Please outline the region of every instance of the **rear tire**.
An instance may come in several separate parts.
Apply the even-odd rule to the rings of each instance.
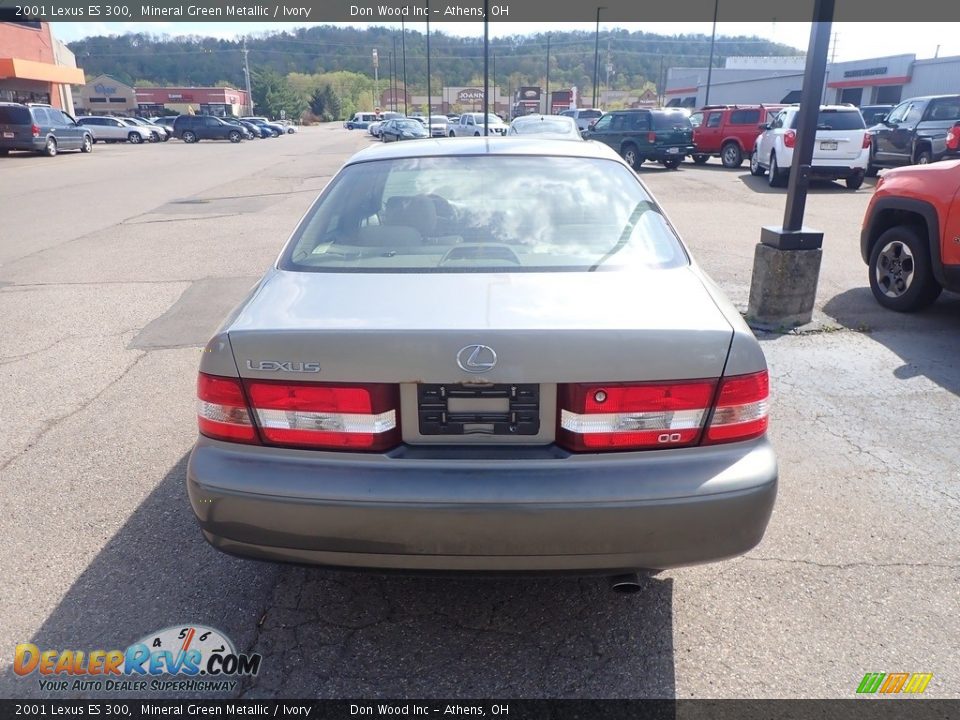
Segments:
[[[740,146],[735,142],[728,142],[721,150],[721,160],[724,167],[730,169],[738,168],[742,165],[743,159],[743,155]]]
[[[869,262],[869,281],[874,297],[881,306],[897,312],[912,312],[925,308],[935,301],[943,289],[934,277],[927,243],[915,226],[901,225],[892,227],[880,235],[872,249]]]
[[[681,161],[678,159],[674,160],[667,160],[662,163],[667,169],[674,170],[678,169]]]
[[[752,176],[759,177],[763,176],[765,172],[759,162],[758,152],[755,148],[751,155],[750,168],[750,172]]]
[[[127,139],[129,143],[134,144],[139,144],[143,142],[143,138],[140,134],[135,132],[130,132]]]
[[[53,138],[48,138],[46,142],[43,154],[49,157],[55,157],[58,153],[58,148],[56,140]]]
[[[914,163],[919,165],[928,164],[932,162],[932,153],[929,148],[920,148],[916,153]]]
[[[789,170],[785,173],[780,170],[778,166],[775,153],[772,152],[768,174],[768,182],[769,186],[778,188],[786,186],[789,176]]]
[[[705,165],[709,159],[709,155],[698,154],[694,154],[692,157],[693,162],[697,165]]]
[[[862,185],[864,181],[864,175],[862,172],[846,178],[845,181],[846,187],[851,190],[855,190],[859,189]]]
[[[232,131],[228,134],[228,138],[231,143],[240,143],[242,138],[241,135],[238,131]]]
[[[195,133],[191,131],[184,131],[182,134],[182,140],[186,143],[193,143],[197,142],[197,137]]]
[[[621,154],[623,158],[631,168],[638,170],[643,163],[643,159],[639,154],[637,147],[631,143],[629,143],[623,147]]]
[[[85,134],[83,137],[81,145],[81,153],[88,153],[92,152],[93,148],[93,140],[91,135]]]

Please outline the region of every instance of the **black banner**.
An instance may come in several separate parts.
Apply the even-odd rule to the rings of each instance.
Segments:
[[[49,717],[120,718],[140,719],[162,717],[290,718],[329,720],[417,718],[502,718],[514,720],[948,720],[960,717],[960,700],[863,698],[846,700],[461,700],[217,700],[138,700],[124,699],[102,700],[0,700],[0,719]]]
[[[475,21],[484,20],[484,0],[435,0],[429,4],[410,0],[197,0],[0,0],[0,20],[16,22],[45,21],[101,22],[154,21],[223,22],[227,21],[350,22],[426,22],[428,15],[431,23]],[[937,0],[913,0],[909,3],[879,2],[875,0],[843,0],[836,3],[834,22],[862,22],[960,21],[960,3]],[[710,21],[714,17],[715,0],[686,0],[682,2],[639,2],[635,0],[604,0],[601,19],[603,23],[634,22]],[[552,22],[581,22],[594,20],[598,5],[574,0],[489,0],[489,21],[494,22],[536,22],[541,29],[546,14]],[[810,22],[814,0],[722,0],[717,7],[719,21],[726,22]]]

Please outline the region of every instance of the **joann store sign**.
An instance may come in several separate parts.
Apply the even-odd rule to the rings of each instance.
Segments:
[[[457,97],[458,102],[463,103],[482,102],[484,98],[484,92],[480,89],[463,89],[458,92]]]

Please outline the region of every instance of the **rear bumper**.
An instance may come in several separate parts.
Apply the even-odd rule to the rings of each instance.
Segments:
[[[850,165],[815,165],[811,166],[809,176],[813,179],[844,179],[864,174],[865,168],[858,164],[852,164]]]
[[[667,160],[683,160],[684,158],[697,152],[692,144],[688,146],[683,146],[651,149],[646,155],[647,159],[660,162]]]
[[[199,438],[188,464],[187,486],[192,507],[207,540],[221,551],[258,559],[351,567],[425,571],[580,572],[657,569],[708,562],[743,554],[761,541],[775,501],[778,465],[767,439],[707,448],[602,456],[572,455],[532,460],[424,459],[397,456],[320,453],[236,445]]]
[[[40,152],[45,150],[47,140],[47,136],[43,136],[29,139],[24,139],[20,138],[16,139],[4,138],[0,137],[0,149],[4,150],[21,151],[35,151]]]

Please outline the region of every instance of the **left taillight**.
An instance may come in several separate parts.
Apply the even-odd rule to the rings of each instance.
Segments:
[[[726,377],[722,379],[714,411],[704,439],[705,444],[712,444],[739,441],[760,437],[767,431],[769,406],[769,381],[767,370],[754,374]]]
[[[679,447],[696,443],[700,436],[704,419],[710,408],[716,384],[715,379],[669,383],[635,383],[567,384],[558,387],[559,417],[558,442],[568,449],[576,451],[622,450]]]
[[[788,130],[783,136],[783,140],[785,147],[790,148],[794,148],[796,143],[796,132],[793,130]]]
[[[960,123],[956,123],[948,132],[946,138],[946,147],[950,150],[955,151],[960,149]]]
[[[257,436],[245,401],[242,384],[238,378],[221,377],[200,373],[197,382],[197,410],[199,430],[201,434],[215,439],[246,443],[257,443]]]
[[[317,449],[383,451],[396,446],[400,443],[399,406],[399,390],[396,384],[291,383],[279,381],[246,380],[244,386],[263,440],[266,444]]]

